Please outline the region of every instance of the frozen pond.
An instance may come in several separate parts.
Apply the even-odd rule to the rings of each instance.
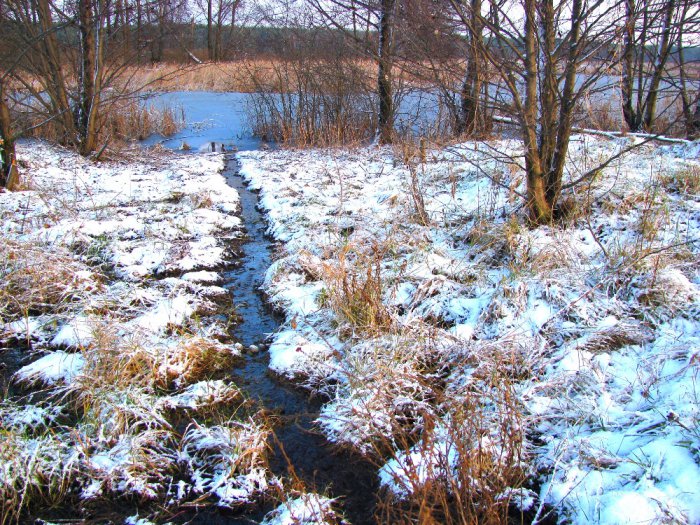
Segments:
[[[154,94],[144,100],[144,105],[152,105],[157,108],[171,107],[177,112],[183,109],[186,122],[184,129],[169,137],[164,137],[158,134],[153,135],[141,142],[145,147],[160,144],[171,149],[180,149],[185,143],[194,151],[210,149],[210,143],[224,144],[227,149],[252,150],[260,148],[260,140],[252,136],[246,121],[246,108],[249,95],[244,93],[220,93],[200,91],[182,91]]]

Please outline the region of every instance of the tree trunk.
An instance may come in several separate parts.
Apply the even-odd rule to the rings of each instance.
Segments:
[[[555,147],[552,152],[547,179],[547,200],[554,211],[560,198],[565,165],[573,123],[575,107],[574,95],[576,87],[577,66],[582,50],[579,45],[584,5],[584,0],[572,0],[571,9],[571,30],[569,34],[569,47],[564,76],[564,83],[560,99],[557,123]]]
[[[79,152],[83,155],[87,155],[95,150],[97,144],[98,118],[101,88],[102,52],[102,27],[101,14],[95,9],[97,0],[79,0],[78,6],[81,66],[79,80],[79,102],[76,117],[76,126],[79,136]]]
[[[668,58],[670,53],[670,40],[673,18],[673,13],[675,9],[675,0],[669,0],[665,3],[663,13],[664,21],[659,49],[655,58],[655,65],[645,105],[645,112],[643,121],[645,131],[649,132],[652,131],[656,117],[658,98],[660,85]]]
[[[11,190],[15,188],[19,182],[16,172],[12,174],[15,157],[15,144],[13,135],[11,118],[2,79],[0,77],[0,138],[3,142],[0,146],[0,187],[5,187]],[[12,180],[10,180],[10,175],[13,175]]]
[[[525,166],[527,177],[527,205],[531,222],[538,224],[551,223],[553,207],[547,199],[546,184],[546,176],[541,160],[537,129],[538,83],[538,60],[539,56],[537,44],[537,17],[536,8],[537,0],[525,0],[525,63],[526,83],[525,104],[523,110],[524,121],[522,125],[525,147]]]
[[[470,23],[467,29],[467,67],[461,93],[461,112],[456,130],[457,134],[473,134],[484,129],[485,123],[481,101],[481,93],[483,81],[483,59],[482,55],[483,41],[483,21],[481,17],[482,0],[471,0],[470,11]]]
[[[377,84],[379,102],[378,121],[378,139],[381,144],[390,144],[393,138],[394,114],[392,79],[393,53],[393,32],[395,4],[396,0],[382,0],[381,4],[378,63],[378,86]]]
[[[207,0],[207,44],[208,60],[214,60],[214,46],[213,23],[213,0]]]
[[[41,42],[43,47],[40,58],[44,75],[48,82],[45,86],[47,93],[52,101],[57,120],[61,124],[63,133],[59,141],[64,145],[70,145],[75,144],[76,138],[75,127],[64,76],[61,67],[62,62],[57,41],[54,33],[51,13],[48,0],[37,0],[36,7],[40,29],[44,36]]]
[[[222,57],[222,42],[223,20],[223,4],[222,0],[218,0],[218,8],[216,18],[215,32],[214,45],[214,55],[213,60],[218,63]]]
[[[141,64],[142,34],[143,14],[141,0],[136,0],[136,40],[137,64],[140,65]]]
[[[636,60],[636,44],[635,37],[636,13],[635,0],[625,0],[625,21],[622,76],[621,89],[623,116],[626,124],[631,131],[637,131],[641,125],[641,117],[633,105],[634,93],[634,85],[635,77],[634,73]]]

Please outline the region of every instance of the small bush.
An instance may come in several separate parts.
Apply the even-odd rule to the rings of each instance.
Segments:
[[[366,72],[362,66],[348,61],[317,61],[301,58],[273,64],[273,80],[268,79],[269,71],[262,77],[255,71],[250,72],[257,86],[256,93],[250,96],[249,113],[254,134],[266,140],[272,140],[295,147],[330,146],[362,142],[371,137],[376,128],[372,97],[364,87],[367,83]]]

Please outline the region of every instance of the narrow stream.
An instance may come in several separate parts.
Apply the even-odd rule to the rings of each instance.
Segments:
[[[268,370],[269,354],[265,351],[246,356],[245,365],[233,370],[233,379],[251,398],[257,400],[278,419],[279,423],[275,428],[276,437],[270,467],[277,476],[289,477],[290,467],[308,489],[340,498],[345,517],[355,525],[372,523],[377,489],[376,469],[369,462],[349,453],[337,451],[314,429],[313,422],[320,412],[321,400],[309,398],[309,394],[276,377]],[[235,307],[242,321],[232,329],[232,335],[247,347],[252,344],[264,347],[267,336],[278,328],[281,319],[266,302],[260,288],[265,272],[272,262],[273,242],[265,236],[266,221],[257,208],[258,196],[248,188],[238,173],[238,164],[234,156],[227,158],[227,166],[224,172],[227,182],[240,194],[241,216],[246,228],[246,241],[239,247],[241,252],[240,265],[224,274],[224,286],[231,290]]]

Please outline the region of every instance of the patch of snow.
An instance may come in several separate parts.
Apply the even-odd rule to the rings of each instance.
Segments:
[[[21,368],[14,375],[15,380],[23,383],[32,384],[41,382],[47,385],[54,385],[59,383],[66,384],[72,383],[75,379],[81,375],[85,362],[84,357],[79,353],[69,353],[62,351],[55,351],[40,358],[32,363]]]
[[[333,525],[338,523],[339,517],[335,512],[332,507],[334,500],[313,493],[311,494],[305,494],[299,497],[284,502],[275,509],[266,515],[260,525]]]

